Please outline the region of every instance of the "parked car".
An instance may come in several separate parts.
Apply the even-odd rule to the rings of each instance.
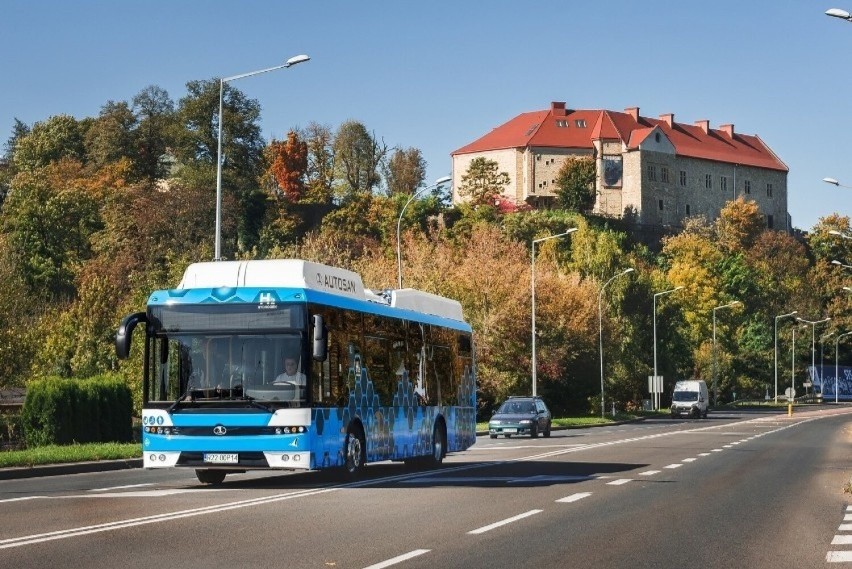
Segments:
[[[534,438],[541,432],[545,438],[550,436],[552,416],[544,401],[539,396],[512,396],[502,403],[489,422],[489,434],[492,439],[502,435],[508,438],[514,435],[529,435]]]

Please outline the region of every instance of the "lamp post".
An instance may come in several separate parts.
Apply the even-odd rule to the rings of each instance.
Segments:
[[[602,327],[602,299],[605,288],[616,278],[634,271],[635,269],[631,267],[626,269],[607,280],[599,292],[599,342],[600,364],[601,386],[601,417],[604,418],[605,406],[605,401],[604,396],[605,392],[604,387],[604,375],[603,352]]]
[[[838,358],[838,345],[841,338],[850,335],[852,335],[852,331],[846,332],[837,336],[835,342],[835,403],[839,403],[838,382],[839,373]]]
[[[532,312],[531,335],[532,386],[532,396],[537,395],[537,370],[536,347],[536,313],[535,290],[535,244],[541,242],[562,237],[574,232],[579,228],[572,228],[562,233],[532,240],[531,273],[531,304]]]
[[[717,360],[716,337],[716,311],[722,309],[734,306],[741,303],[740,301],[736,300],[727,304],[713,308],[712,312],[713,332],[712,341],[713,339],[712,361],[713,367],[714,408],[718,403],[718,394],[717,371]]]
[[[401,222],[405,210],[411,202],[421,194],[429,190],[435,190],[453,179],[449,175],[438,179],[430,186],[424,187],[412,194],[403,207],[398,217],[397,232],[397,251],[398,273],[398,288],[402,289],[402,274],[401,251],[401,240],[400,236],[401,230]]]
[[[672,293],[685,287],[682,286],[678,286],[672,289],[656,293],[653,296],[653,344],[654,372],[654,382],[656,382],[656,377],[658,376],[657,363],[657,339],[656,316],[656,307],[657,297]],[[654,401],[654,409],[659,410],[659,392],[655,391],[653,395]]]
[[[302,62],[308,61],[310,57],[306,55],[297,55],[287,60],[284,64],[260,70],[237,75],[220,79],[220,88],[218,122],[217,167],[216,198],[215,243],[214,261],[221,261],[221,235],[222,175],[223,106],[223,98],[224,84],[231,81],[272,71],[287,68]]]
[[[832,319],[828,317],[818,321],[811,321],[800,318],[796,318],[800,323],[811,325],[812,329],[812,360],[811,375],[812,383],[814,378],[816,369],[815,368],[815,328],[816,324],[825,323]]]
[[[829,16],[838,18],[846,20],[852,22],[852,15],[847,11],[841,9],[833,8],[826,11],[825,14]],[[831,182],[832,178],[827,178],[823,180],[833,184],[837,182]]]
[[[793,311],[793,312],[776,316],[775,315],[774,338],[774,370],[775,388],[774,399],[776,406],[778,402],[778,331],[778,321],[779,319],[796,315],[798,311]]]

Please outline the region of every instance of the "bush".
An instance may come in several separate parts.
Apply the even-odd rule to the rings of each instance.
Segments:
[[[97,442],[129,442],[132,438],[131,424],[132,398],[129,388],[115,376],[104,375],[82,380],[53,378],[29,382],[21,417],[24,437],[28,447],[61,444]]]

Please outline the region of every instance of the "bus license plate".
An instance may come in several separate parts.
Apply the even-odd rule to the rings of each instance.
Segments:
[[[238,464],[238,454],[232,453],[205,453],[203,457],[203,463],[222,464]]]

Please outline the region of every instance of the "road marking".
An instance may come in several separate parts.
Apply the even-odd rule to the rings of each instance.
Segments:
[[[21,497],[8,499],[0,500],[0,503],[14,502],[32,500],[36,499],[47,498],[47,496],[24,496],[26,497]]]
[[[424,554],[429,552],[429,549],[418,549],[410,552],[367,567],[364,569],[380,569],[394,565],[407,560]]]
[[[712,452],[721,452],[724,450],[720,448],[716,448],[718,449],[712,449],[711,453]]]
[[[542,512],[544,510],[534,509],[519,515],[473,530],[469,531],[468,534],[481,534],[491,530],[514,522],[528,517]]]
[[[562,503],[570,503],[575,502],[592,495],[592,492],[584,492],[582,493],[576,493],[566,497],[559,499],[555,500],[555,502]]]
[[[848,545],[852,544],[852,535],[835,535],[830,545]]]
[[[622,485],[632,481],[632,479],[618,479],[607,483],[607,485]]]
[[[671,464],[664,467],[664,468],[669,469],[674,469],[679,468],[683,466],[683,464],[679,463],[674,463],[676,464]]]
[[[826,558],[826,562],[832,563],[835,562],[852,562],[852,551],[828,551]]]
[[[841,524],[838,529],[838,531],[852,531],[852,524]]]
[[[115,490],[152,486],[154,483],[143,483],[139,484],[108,487],[106,488],[90,489],[89,492],[97,493],[98,492],[107,492]]]
[[[648,470],[650,471],[645,471],[638,474],[640,476],[649,476],[657,474],[661,472],[660,470]]]
[[[847,514],[845,515],[844,516],[843,521],[852,521],[852,514]]]
[[[685,458],[687,459],[683,459],[682,462],[687,463],[691,463],[698,459],[696,458]]]
[[[704,453],[699,453],[698,456],[701,457],[710,456],[710,453],[706,453],[706,452]]]

